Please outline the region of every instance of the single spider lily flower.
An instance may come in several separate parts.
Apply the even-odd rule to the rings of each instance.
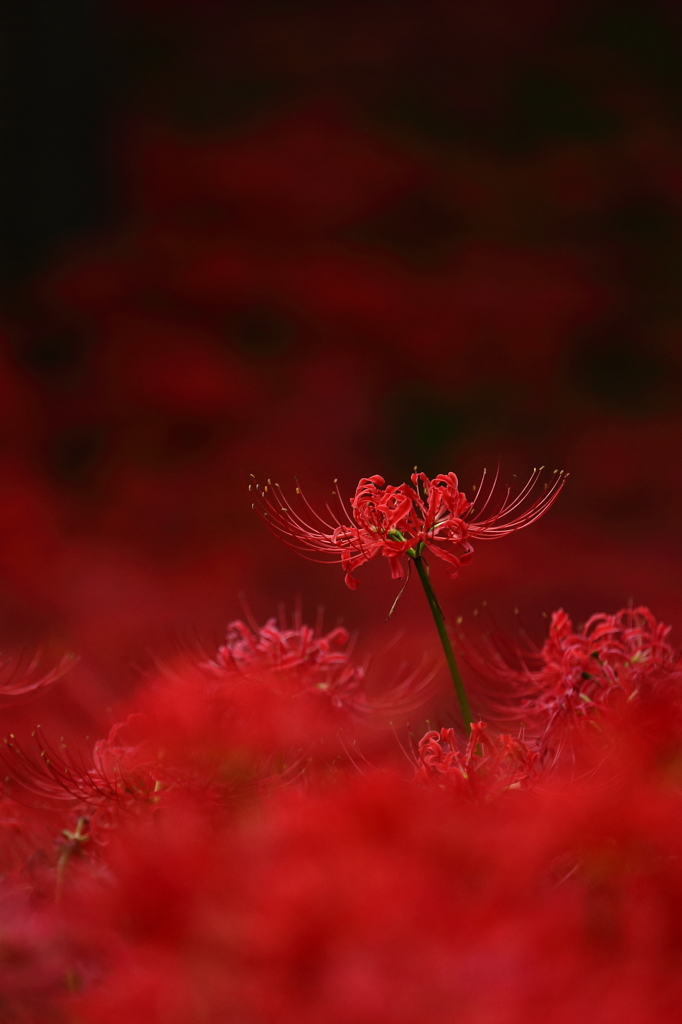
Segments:
[[[335,707],[353,706],[363,687],[364,668],[351,661],[352,646],[351,637],[345,629],[338,627],[325,634],[301,622],[296,622],[290,628],[271,617],[263,627],[252,627],[239,620],[229,623],[226,641],[219,649],[216,657],[206,663],[206,667],[220,678],[229,679],[230,675],[246,676],[266,672],[273,673],[273,679],[284,677],[293,681],[292,692],[305,691],[325,693]]]
[[[487,486],[485,472],[473,502],[459,488],[457,476],[452,472],[430,479],[423,473],[412,473],[411,483],[387,485],[383,477],[377,475],[361,479],[348,509],[335,489],[335,506],[327,505],[323,515],[316,511],[297,487],[301,510],[296,510],[279,485],[270,481],[262,487],[255,483],[249,485],[256,498],[254,505],[274,532],[292,547],[313,560],[340,563],[346,573],[345,581],[352,590],[360,584],[353,574],[359,566],[379,555],[387,557],[393,578],[402,578],[404,556],[415,558],[427,551],[444,561],[449,575],[455,577],[461,566],[470,562],[474,541],[496,539],[531,524],[551,507],[563,487],[567,474],[556,470],[553,479],[538,493],[542,468],[534,470],[526,484],[515,495],[510,488],[497,495],[498,474]]]
[[[519,788],[535,778],[537,752],[522,739],[508,734],[492,737],[488,734],[485,722],[480,721],[472,725],[466,748],[462,753],[458,747],[454,731],[451,727],[427,732],[419,743],[417,752],[418,766],[416,777],[420,783],[452,786],[456,790],[474,796],[489,796],[496,792]]]
[[[345,628],[338,626],[325,634],[319,621],[315,628],[305,624],[297,612],[290,626],[271,617],[263,626],[236,620],[228,624],[226,641],[219,649],[215,657],[203,664],[225,686],[227,695],[236,681],[269,678],[273,689],[292,698],[298,694],[321,695],[333,708],[371,716],[400,715],[418,708],[432,692],[433,672],[424,671],[423,666],[402,676],[380,694],[366,690],[368,663],[359,663],[353,659],[354,640]]]
[[[543,471],[541,467],[533,472],[524,487],[514,496],[510,488],[496,498],[497,473],[489,486],[485,485],[485,471],[474,501],[469,501],[459,487],[455,473],[441,474],[431,480],[423,473],[413,472],[410,484],[387,485],[382,477],[377,475],[361,480],[351,501],[350,513],[335,490],[339,513],[326,504],[327,520],[317,513],[297,487],[301,502],[300,515],[291,505],[278,484],[249,485],[257,500],[254,505],[275,533],[312,560],[339,562],[346,572],[346,583],[353,590],[359,585],[353,570],[379,554],[387,557],[393,578],[403,578],[402,559],[408,557],[408,568],[414,563],[434,619],[467,732],[471,730],[473,716],[448,635],[442,611],[430,582],[428,567],[423,556],[426,550],[444,561],[450,576],[456,576],[461,566],[470,560],[473,550],[472,540],[498,538],[533,523],[553,504],[565,483],[566,473],[557,471],[539,495],[535,492]]]
[[[477,643],[460,634],[460,646],[467,660],[480,676],[495,684],[487,700],[495,714],[505,721],[523,722],[530,734],[538,737],[545,748],[552,749],[559,745],[565,730],[580,721],[603,713],[613,706],[647,699],[671,693],[677,697],[682,687],[682,652],[668,641],[671,627],[657,621],[649,609],[642,607],[621,609],[614,614],[596,613],[581,627],[575,628],[569,616],[561,609],[552,614],[548,636],[540,647],[526,637],[523,644],[514,642],[498,630],[493,630]]]
[[[62,738],[57,746],[44,737],[40,725],[33,731],[29,745],[22,744],[13,733],[5,739],[0,750],[0,761],[5,772],[5,785],[13,794],[19,791],[39,797],[43,807],[62,802],[70,803],[89,825],[88,837],[101,842],[117,814],[130,813],[139,805],[152,804],[160,787],[168,788],[174,781],[150,742],[126,742],[121,735],[137,716],[131,715],[127,720],[112,727],[108,737],[96,742],[92,751],[82,754],[72,752]]]

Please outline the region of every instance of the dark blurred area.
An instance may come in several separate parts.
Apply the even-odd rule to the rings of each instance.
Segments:
[[[546,520],[498,544],[481,545],[458,581],[438,580],[448,614],[471,617],[485,600],[504,621],[518,607],[531,623],[560,605],[579,619],[633,602],[682,627],[682,478],[678,466],[682,429],[682,12],[673,2],[439,2],[134,2],[16,2],[3,4],[2,345],[0,352],[0,645],[56,644],[81,653],[80,667],[63,685],[86,717],[130,690],[139,665],[194,637],[209,645],[246,600],[259,620],[300,599],[312,618],[318,605],[381,645],[402,632],[407,658],[432,643],[421,596],[409,588],[390,623],[384,621],[397,589],[383,565],[368,566],[358,593],[346,591],[341,570],[305,563],[275,540],[251,511],[245,481],[251,473],[292,486],[296,475],[312,498],[328,495],[337,476],[348,495],[360,477],[378,472],[398,483],[417,465],[430,474],[456,470],[465,491],[500,460],[502,480],[524,479],[538,464],[571,469],[570,484]]]

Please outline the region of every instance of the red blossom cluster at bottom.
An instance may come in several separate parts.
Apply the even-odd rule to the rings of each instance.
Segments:
[[[0,803],[0,1019],[18,1024],[344,1024],[547,1024],[678,1023],[682,1001],[682,658],[647,609],[630,609],[575,629],[561,612],[531,666],[495,657],[502,706],[523,675],[523,716],[536,693],[534,728],[505,733],[494,721],[475,723],[468,741],[447,723],[407,746],[408,720],[429,689],[412,677],[375,699],[365,694],[366,668],[354,665],[348,634],[338,629],[326,635],[302,625],[232,626],[216,657],[198,656],[156,673],[135,698],[128,717],[88,754],[46,737],[8,737],[3,750],[4,795]],[[560,692],[563,724],[555,726]]]

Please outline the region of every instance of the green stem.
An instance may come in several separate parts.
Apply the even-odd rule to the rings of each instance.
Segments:
[[[61,901],[63,893],[67,867],[72,855],[84,845],[89,839],[87,832],[88,818],[80,817],[77,822],[75,831],[62,830],[62,834],[67,841],[63,846],[57,862],[55,901],[58,905]]]
[[[420,554],[407,552],[413,560],[428,601],[438,632],[459,704],[466,729],[469,735],[471,731],[472,714],[462,679],[459,670],[440,606],[431,585],[427,566]]]

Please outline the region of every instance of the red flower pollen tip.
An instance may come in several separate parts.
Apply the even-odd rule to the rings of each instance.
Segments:
[[[557,498],[568,475],[557,470],[539,493],[537,489],[544,467],[534,470],[526,484],[514,495],[510,487],[496,497],[498,474],[487,485],[485,471],[473,502],[459,488],[457,476],[452,472],[430,479],[423,473],[412,473],[411,483],[388,486],[379,474],[360,480],[348,511],[336,488],[333,492],[334,507],[328,502],[322,515],[313,508],[297,486],[300,510],[296,510],[285,496],[280,486],[269,481],[263,487],[254,482],[248,486],[256,499],[253,506],[264,518],[272,530],[291,546],[312,560],[339,562],[346,572],[346,584],[354,590],[360,583],[352,574],[359,566],[380,554],[388,558],[393,578],[402,578],[402,556],[416,557],[426,549],[444,561],[450,576],[456,576],[461,566],[470,562],[474,541],[496,539],[531,524],[548,510]],[[321,557],[315,558],[305,552],[313,552]]]

